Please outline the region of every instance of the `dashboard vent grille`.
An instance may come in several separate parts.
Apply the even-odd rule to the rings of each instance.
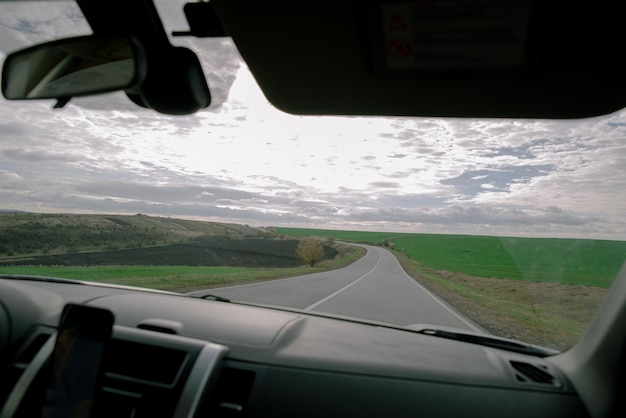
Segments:
[[[175,385],[188,358],[188,354],[186,351],[121,340],[113,340],[109,349],[109,353],[106,358],[104,368],[105,374],[111,377],[164,387],[171,387]]]
[[[4,404],[12,390],[20,379],[22,375],[37,354],[53,334],[46,332],[39,332],[30,338],[19,353],[0,381],[0,407]]]
[[[518,381],[526,382],[530,382],[554,386],[560,386],[559,382],[548,370],[532,364],[516,361],[512,361],[510,362],[516,373],[516,377]]]
[[[232,367],[225,367],[221,372],[213,390],[211,398],[208,406],[207,416],[220,417],[228,417],[245,416],[247,411],[248,403],[252,390],[256,374],[254,371],[240,369]]]
[[[16,360],[15,365],[19,367],[24,367],[28,365],[43,346],[48,340],[52,334],[40,333],[33,338],[21,352],[18,356]]]

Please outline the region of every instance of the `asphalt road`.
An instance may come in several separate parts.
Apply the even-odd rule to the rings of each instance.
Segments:
[[[415,324],[427,324],[459,328],[475,331],[481,331],[479,327],[461,315],[406,274],[395,257],[385,249],[366,245],[367,253],[363,258],[344,268],[327,272],[265,282],[193,292],[192,295],[213,294],[237,301],[280,306],[341,315],[405,326]]]

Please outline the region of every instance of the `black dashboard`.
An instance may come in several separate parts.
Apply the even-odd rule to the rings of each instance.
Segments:
[[[95,416],[137,417],[250,416],[394,416],[424,414],[443,416],[478,415],[483,416],[584,417],[590,415],[567,378],[555,365],[544,359],[478,345],[448,340],[400,329],[291,311],[192,298],[185,296],[126,288],[36,281],[2,280],[0,284],[0,350],[2,354],[0,401],[0,418],[38,416],[46,380],[47,369],[63,307],[68,303],[81,304],[109,310],[115,315],[113,337],[103,364],[104,377],[98,390],[104,401]]]

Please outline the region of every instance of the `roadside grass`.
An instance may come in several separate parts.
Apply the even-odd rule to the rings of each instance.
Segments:
[[[582,239],[530,238],[434,234],[408,234],[377,232],[343,231],[288,228],[277,228],[278,233],[296,236],[305,236],[332,237],[337,240],[359,242],[381,245],[384,239],[388,240],[395,249],[433,270],[444,270],[473,276],[520,280],[532,282],[549,282],[573,285],[583,285],[610,288],[626,258],[626,241],[618,241]]]
[[[413,237],[403,237],[393,241],[406,255],[433,269],[451,271],[475,276],[511,279],[535,282],[551,282],[572,285],[584,285],[610,288],[626,257],[626,242],[619,241],[576,239],[527,238],[445,235],[425,235]]]
[[[186,292],[225,286],[256,282],[309,274],[341,268],[355,261],[364,255],[365,250],[357,247],[335,244],[340,253],[332,260],[327,260],[317,263],[314,267],[306,266],[291,268],[253,268],[231,267],[175,266],[75,266],[68,267],[60,266],[51,267],[29,266],[22,266],[0,267],[0,274],[27,275],[45,276],[140,287],[179,292]]]
[[[577,285],[566,285],[555,283],[526,283],[522,286],[518,280],[477,277],[444,271],[433,270],[397,252],[396,256],[408,274],[463,314],[493,334],[563,351],[574,345],[588,327],[608,291],[600,287]]]

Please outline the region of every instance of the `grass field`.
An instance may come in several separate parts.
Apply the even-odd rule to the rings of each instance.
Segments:
[[[103,266],[81,267],[41,267],[18,266],[14,267],[0,268],[0,274],[17,274],[59,277],[71,279],[151,288],[156,289],[174,291],[206,286],[225,285],[270,277],[280,276],[290,269],[264,269],[229,267],[164,266]]]
[[[344,231],[288,228],[277,228],[277,232],[285,235],[331,237],[337,240],[341,240],[374,244],[381,244],[383,239],[389,240],[397,250],[431,269],[455,272],[475,276],[558,283],[562,284],[596,286],[609,289],[626,258],[626,242],[620,241],[578,239],[528,238],[457,235],[403,234],[378,232]]]
[[[0,274],[47,276],[141,287],[163,290],[182,292],[200,289],[246,283],[314,273],[339,268],[351,263],[363,255],[363,250],[348,246],[337,245],[340,254],[333,260],[325,260],[312,267],[306,266],[286,268],[209,267],[203,266],[101,266],[79,267],[16,266],[0,267]]]

